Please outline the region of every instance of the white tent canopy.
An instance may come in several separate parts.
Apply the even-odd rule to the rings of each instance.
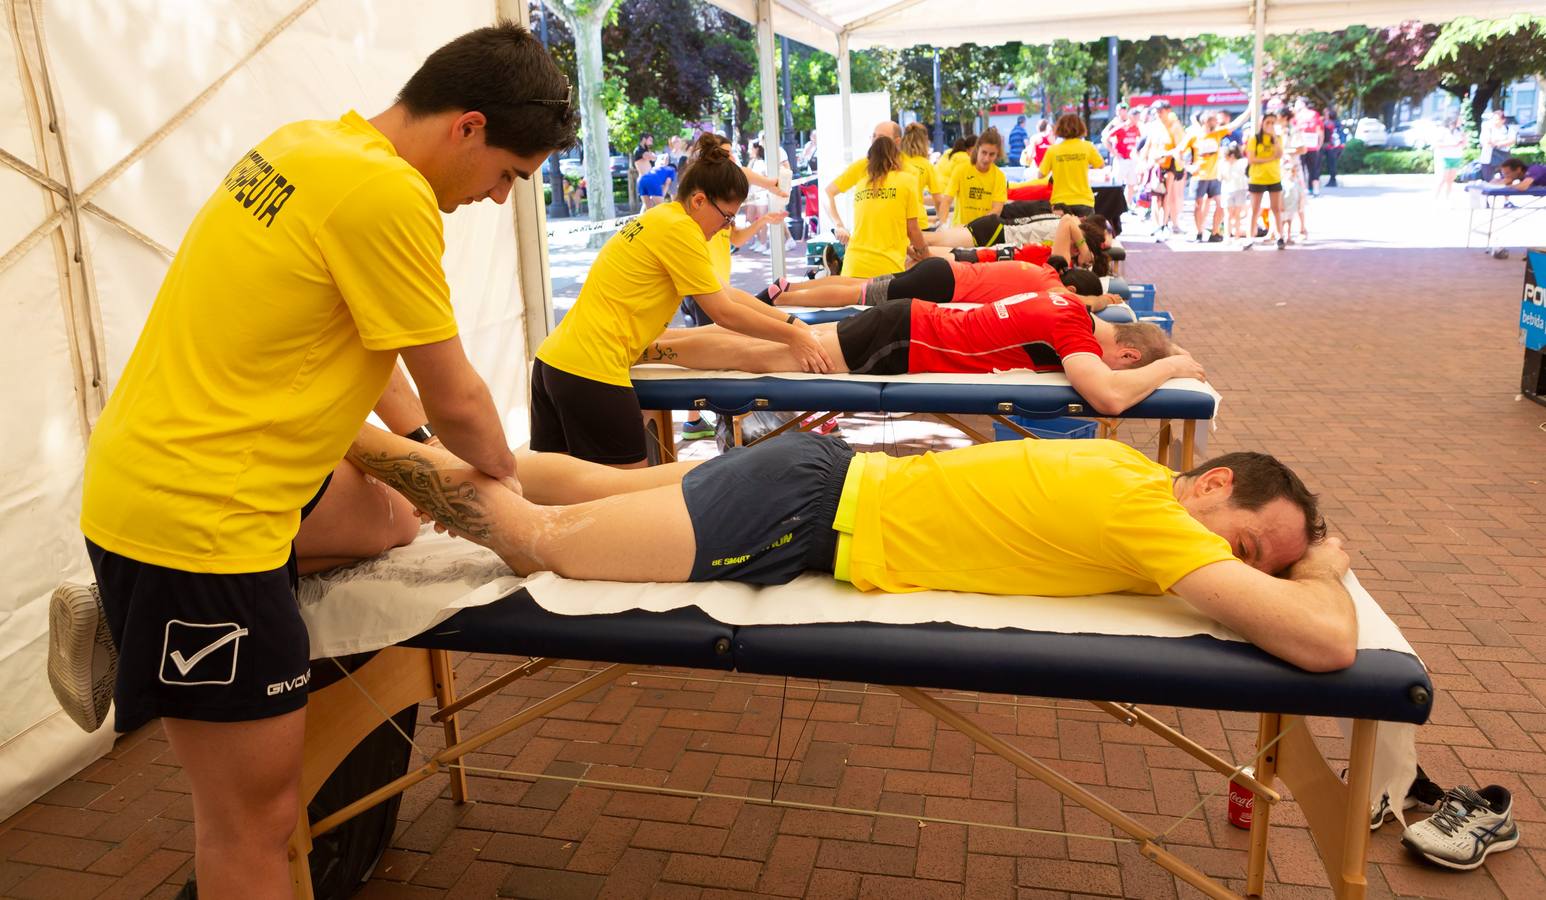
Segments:
[[[842,36],[851,51],[876,47],[899,48],[916,45],[952,46],[963,43],[993,45],[1014,41],[1044,43],[1059,39],[1089,41],[1113,35],[1127,40],[1157,36],[1186,37],[1204,33],[1239,36],[1254,31],[1256,0],[1082,0],[1073,4],[1016,3],[999,0],[772,0],[774,29],[780,35],[835,54]],[[1443,22],[1460,15],[1488,18],[1519,12],[1546,12],[1546,3],[1511,0],[1353,0],[1261,0],[1265,33],[1338,29],[1357,24],[1381,26],[1412,20]],[[713,4],[748,21],[756,21],[757,0],[710,0]]]

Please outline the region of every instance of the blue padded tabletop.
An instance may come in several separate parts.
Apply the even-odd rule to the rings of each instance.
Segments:
[[[898,382],[886,384],[882,396],[883,404],[878,411],[905,413],[1011,414],[1040,418],[1074,415],[1093,416],[1097,411],[1067,385],[1015,383],[1007,380],[1000,383],[960,383]],[[1142,401],[1121,414],[1119,418],[1167,418],[1200,420],[1211,419],[1216,411],[1216,400],[1206,392],[1160,388]]]
[[[910,625],[847,623],[788,626],[745,626],[736,629],[735,664],[740,672],[1074,699],[1142,703],[1224,710],[1334,716],[1418,723],[1426,722],[1431,709],[1433,687],[1420,661],[1410,654],[1389,650],[1361,650],[1353,667],[1336,673],[1310,674],[1277,659],[1252,645],[1205,636],[1178,638],[1058,634],[1010,629],[987,630],[940,623]]]
[[[609,615],[558,615],[544,610],[523,588],[492,603],[463,609],[433,628],[402,643],[408,646],[456,651],[554,657],[579,660],[731,670],[733,666],[732,644],[735,628],[714,620],[695,606],[663,612],[635,610]]]
[[[796,412],[818,409],[853,411],[880,411],[883,383],[839,378],[827,379],[796,379],[772,377],[742,378],[685,378],[634,379],[634,387],[643,409],[707,409],[716,413],[739,414],[759,409]]]
[[[1467,185],[1467,189],[1480,192],[1485,195],[1495,196],[1500,195],[1525,196],[1546,196],[1546,185],[1534,186],[1522,191],[1503,185],[1484,184],[1473,182]]]
[[[865,307],[855,306],[840,306],[838,307],[816,308],[790,308],[788,311],[799,319],[811,325],[839,321],[860,312]]]

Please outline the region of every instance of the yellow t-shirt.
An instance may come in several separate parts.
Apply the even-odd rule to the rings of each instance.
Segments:
[[[1281,157],[1270,162],[1264,163],[1249,163],[1249,183],[1257,185],[1277,184],[1281,182]],[[1254,137],[1246,139],[1246,148],[1257,157],[1272,154],[1278,141],[1272,134],[1262,134],[1258,138]]]
[[[1074,205],[1094,206],[1094,195],[1089,180],[1088,172],[1090,168],[1102,168],[1105,162],[1093,144],[1083,138],[1062,141],[1050,147],[1044,156],[1039,168],[1040,175],[1052,175],[1053,187],[1050,202]]]
[[[944,185],[938,171],[926,156],[916,156],[903,154],[901,158],[904,170],[913,174],[918,182],[918,193],[917,216],[921,227],[926,227],[928,223],[927,209],[923,197],[925,190],[932,196],[943,195]]]
[[[854,210],[855,226],[844,257],[841,275],[861,278],[900,272],[906,268],[906,255],[909,242],[907,222],[917,216],[917,179],[908,171],[894,171],[886,174],[877,185],[865,180],[854,190]]]
[[[935,589],[1011,595],[1076,596],[1113,592],[1162,593],[1197,568],[1233,558],[1228,542],[1191,517],[1172,494],[1173,473],[1126,445],[1110,440],[1047,441],[1004,441],[918,456],[891,457],[881,453],[859,453],[851,463],[833,526],[840,533],[834,574],[862,589],[901,592]]]
[[[1221,140],[1231,134],[1230,130],[1217,130],[1194,136],[1188,144],[1198,165],[1196,178],[1200,180],[1215,180],[1219,178],[1218,172],[1219,152]]]
[[[612,385],[630,386],[629,369],[649,342],[662,334],[683,296],[714,293],[721,288],[703,231],[678,201],[651,208],[622,229],[602,246],[573,307],[539,348],[536,358],[566,373]]]
[[[832,183],[833,189],[838,193],[845,192],[866,179],[868,162],[867,158],[861,157],[844,169]]]
[[[978,217],[988,214],[995,203],[1007,202],[1007,180],[1001,169],[996,166],[990,166],[987,172],[979,171],[976,165],[968,163],[957,168],[946,191],[953,199],[952,225],[965,226]]]
[[[400,348],[447,340],[458,333],[440,260],[444,250],[441,215],[430,185],[367,120],[352,111],[338,120],[294,122],[273,132],[238,162],[195,217],[162,283],[136,347],[92,435],[85,463],[81,526],[86,537],[109,551],[147,563],[193,572],[225,573],[259,572],[284,566],[299,523],[299,512],[340,460],[388,381]]]
[[[730,235],[728,228],[715,233],[708,243],[708,250],[711,263],[714,273],[724,286],[729,286],[732,269],[732,257]]]

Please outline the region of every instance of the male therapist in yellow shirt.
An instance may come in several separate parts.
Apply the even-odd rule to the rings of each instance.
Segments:
[[[81,522],[118,658],[115,689],[117,731],[130,731],[157,717],[192,786],[197,884],[206,898],[291,897],[285,846],[297,822],[309,646],[295,598],[296,563],[291,541],[402,358],[422,394],[427,423],[449,449],[486,476],[515,488],[515,464],[489,391],[463,354],[442,265],[442,214],[486,198],[502,204],[516,178],[528,178],[551,151],[573,145],[576,123],[566,79],[527,29],[503,22],[465,34],[431,54],[388,110],[369,120],[352,111],[334,121],[300,121],[279,128],[236,161],[192,222],[161,287],[138,342],[92,436],[86,461]]]

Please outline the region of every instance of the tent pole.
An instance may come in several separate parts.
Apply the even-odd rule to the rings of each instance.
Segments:
[[[772,18],[773,0],[756,0],[757,53],[758,57],[761,91],[763,146],[766,174],[775,180],[780,180],[779,157],[780,141],[779,124],[779,102],[777,78],[774,60],[774,32]],[[785,234],[783,225],[769,226],[768,233],[773,278],[777,280],[785,276]]]
[[[1251,90],[1251,121],[1253,134],[1259,132],[1261,114],[1264,47],[1265,15],[1266,0],[1254,0],[1254,42]]]
[[[849,49],[849,38],[847,32],[840,32],[838,36],[838,52],[837,57],[842,129],[840,140],[843,165],[847,165],[854,159],[851,141],[852,124],[851,103],[851,63]]]
[[[554,326],[547,234],[547,210],[543,201],[540,182],[527,179],[517,179],[512,188],[510,202],[515,222],[515,247],[517,258],[517,270],[522,300],[527,359],[531,359]],[[497,0],[498,15],[530,27],[530,8],[524,0]]]

